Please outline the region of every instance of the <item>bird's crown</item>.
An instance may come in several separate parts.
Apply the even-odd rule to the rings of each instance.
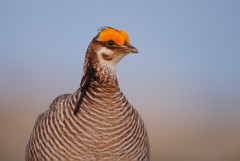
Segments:
[[[122,30],[118,30],[110,27],[106,27],[102,29],[101,29],[99,33],[98,40],[104,42],[111,40],[115,42],[116,44],[120,46],[124,44],[126,42],[130,43],[130,42],[127,32],[126,32]]]

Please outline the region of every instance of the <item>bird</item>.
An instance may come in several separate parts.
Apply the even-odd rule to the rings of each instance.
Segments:
[[[37,118],[28,142],[26,148],[25,157],[26,161],[39,160],[68,160],[91,161],[95,160],[114,161],[150,161],[150,145],[146,127],[140,115],[137,111],[130,103],[119,87],[116,71],[116,67],[118,63],[122,58],[130,53],[138,53],[138,49],[131,45],[128,34],[123,30],[118,30],[112,27],[102,27],[98,32],[91,42],[87,49],[83,69],[80,85],[74,93],[70,94],[63,94],[54,99],[49,108]]]

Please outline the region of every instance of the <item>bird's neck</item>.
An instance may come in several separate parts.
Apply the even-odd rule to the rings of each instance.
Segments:
[[[107,86],[107,85],[110,86],[118,86],[118,82],[115,69],[114,70],[110,68],[109,68],[106,66],[99,66],[95,68],[95,73],[92,79],[92,81],[94,81],[100,84],[103,84]]]
[[[95,93],[94,97],[97,95],[101,97],[107,97],[108,99],[117,93],[121,92],[119,88],[117,79],[116,74],[115,67],[109,67],[108,64],[104,64],[99,63],[99,60],[93,59],[89,59],[87,56],[85,60],[83,74],[79,90],[74,94],[73,99],[76,100],[76,105],[74,109],[74,115],[78,112],[81,105],[84,99],[84,98],[88,97],[89,92],[90,93]]]
[[[118,81],[116,75],[116,73],[108,70],[107,68],[95,68],[94,72],[86,88],[85,88],[87,93],[89,93],[89,91],[95,91],[99,96],[104,97],[110,97],[115,94],[121,92],[120,87],[119,89]],[[81,92],[83,92],[83,87],[81,87],[74,93],[73,98],[74,99],[73,101],[75,105],[78,99],[79,100]],[[89,75],[87,71],[83,71],[82,81],[83,80],[84,80],[83,78]],[[85,93],[83,97],[87,96],[85,95]]]
[[[94,81],[100,84],[108,85],[111,86],[113,85],[118,86],[118,82],[116,74],[116,65],[102,64],[97,60],[93,59],[91,60],[86,57],[86,59],[84,65],[82,77],[89,75],[89,71],[90,72],[94,73],[92,75],[91,81]]]

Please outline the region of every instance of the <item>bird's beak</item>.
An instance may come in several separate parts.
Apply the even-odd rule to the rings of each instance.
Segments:
[[[130,45],[129,49],[129,53],[138,53],[137,47],[136,49],[135,47]]]
[[[130,44],[125,45],[127,46],[126,52],[129,53],[138,53],[138,52],[137,48],[136,48]]]

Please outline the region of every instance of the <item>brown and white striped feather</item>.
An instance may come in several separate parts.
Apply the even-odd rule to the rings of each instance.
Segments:
[[[27,149],[27,160],[35,160],[34,157],[38,160],[148,160],[149,156],[148,152],[149,150],[147,136],[142,120],[134,108],[129,103],[118,87],[112,87],[101,85],[97,82],[91,82],[90,86],[85,96],[79,113],[75,116],[73,114],[74,106],[80,94],[80,89],[72,95],[64,95],[57,97],[48,110],[37,119],[36,124]]]

